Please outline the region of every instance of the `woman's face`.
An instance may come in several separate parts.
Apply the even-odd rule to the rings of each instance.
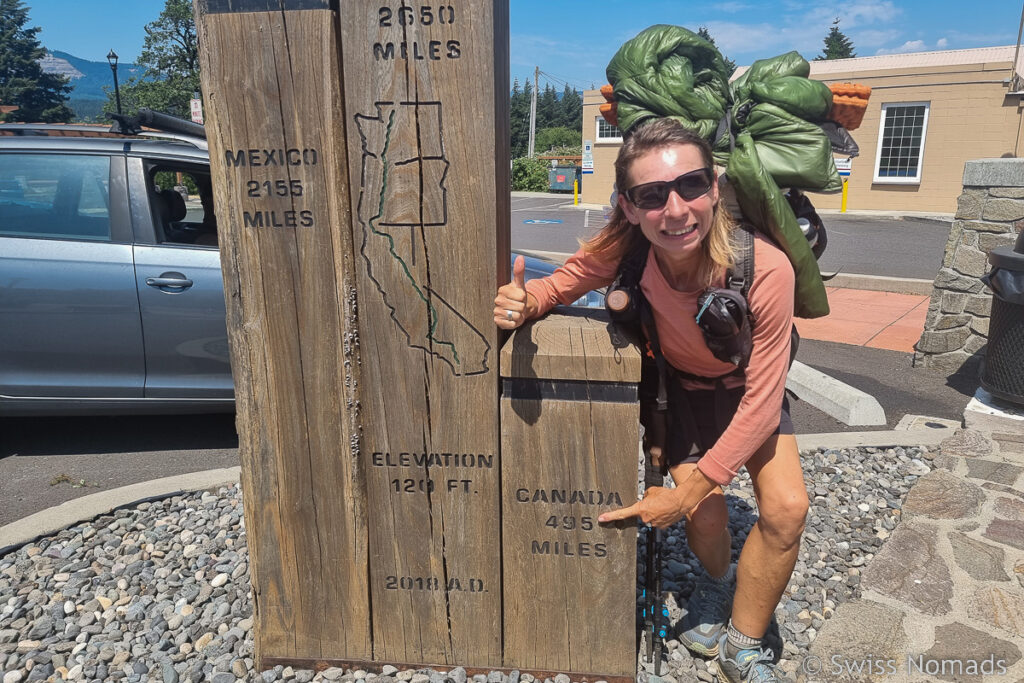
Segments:
[[[711,189],[691,200],[686,200],[674,189],[669,192],[666,203],[659,208],[645,209],[637,207],[621,191],[617,200],[631,223],[639,224],[644,235],[655,247],[667,256],[686,259],[698,253],[700,243],[710,231],[715,207],[718,200],[717,182],[712,171]],[[651,150],[634,161],[627,174],[629,188],[656,181],[672,181],[684,174],[707,167],[697,146],[677,144]]]

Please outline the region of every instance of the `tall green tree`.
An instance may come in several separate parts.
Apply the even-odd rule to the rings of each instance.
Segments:
[[[816,61],[851,58],[856,57],[852,41],[841,31],[839,27],[840,20],[838,17],[832,22],[832,26],[828,34],[824,39],[824,49],[823,54],[813,58]]]
[[[551,83],[546,83],[543,92],[538,92],[536,119],[536,126],[537,130],[560,125],[561,114],[559,100],[556,90]]]
[[[146,25],[143,50],[136,64],[146,69],[141,77],[132,79],[121,89],[122,106],[125,113],[131,113],[142,107],[188,119],[190,112],[190,101],[194,92],[200,92],[198,39],[191,0],[166,0],[165,7],[156,20]],[[104,111],[116,111],[112,92]]]
[[[698,29],[697,34],[709,42],[717,48],[715,41],[708,30],[706,26],[700,26]],[[730,77],[737,67],[736,62],[726,57],[723,52],[722,57],[727,68],[728,74]]]
[[[560,102],[561,110],[561,120],[557,125],[577,131],[581,130],[583,102],[580,93],[566,84],[564,88]]]
[[[26,27],[28,8],[22,5],[21,0],[0,0],[0,105],[17,106],[17,110],[2,116],[0,120],[15,122],[69,122],[74,114],[66,105],[71,88],[66,77],[55,74],[45,74],[38,61],[45,55],[45,50],[36,37],[40,27]]]
[[[510,127],[511,131],[510,150],[512,159],[526,155],[528,146],[530,119],[530,101],[532,97],[532,85],[529,79],[524,81],[524,86],[520,88],[518,78],[516,78],[513,85],[510,102]]]

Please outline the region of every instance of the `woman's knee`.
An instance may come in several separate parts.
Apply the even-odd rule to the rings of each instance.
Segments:
[[[759,518],[758,523],[764,531],[776,537],[786,543],[798,543],[804,529],[809,508],[809,501],[805,490],[801,488],[775,494],[758,501],[759,511]]]
[[[699,503],[687,516],[686,526],[688,535],[695,535],[706,538],[714,537],[721,533],[726,527],[728,522],[728,512],[723,494],[719,491],[715,491]]]

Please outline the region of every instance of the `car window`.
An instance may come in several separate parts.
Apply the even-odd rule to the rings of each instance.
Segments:
[[[109,241],[111,237],[109,196],[110,159],[106,156],[95,156],[32,154],[0,154],[0,229],[0,235],[27,237]]]
[[[213,207],[212,185],[209,173],[199,171],[189,167],[178,168],[162,163],[149,169],[149,188],[155,223],[157,241],[162,244],[179,244],[206,247],[217,247],[216,220]]]

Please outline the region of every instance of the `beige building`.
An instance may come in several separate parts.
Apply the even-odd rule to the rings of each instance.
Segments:
[[[953,214],[961,190],[964,165],[970,159],[1018,157],[1024,155],[1024,93],[1010,88],[1015,46],[1009,46],[867,57],[811,62],[811,77],[827,83],[856,82],[873,88],[863,124],[852,133],[860,148],[860,156],[853,159],[848,188],[848,209],[922,211]],[[621,142],[620,132],[602,119],[598,110],[603,98],[597,90],[584,92],[583,140],[592,142],[593,172],[583,176],[582,203],[608,203],[614,181],[613,161]],[[840,208],[841,195],[814,195],[813,202],[820,208]],[[1015,73],[1024,73],[1024,48]],[[739,76],[746,68],[741,66],[733,77]]]

